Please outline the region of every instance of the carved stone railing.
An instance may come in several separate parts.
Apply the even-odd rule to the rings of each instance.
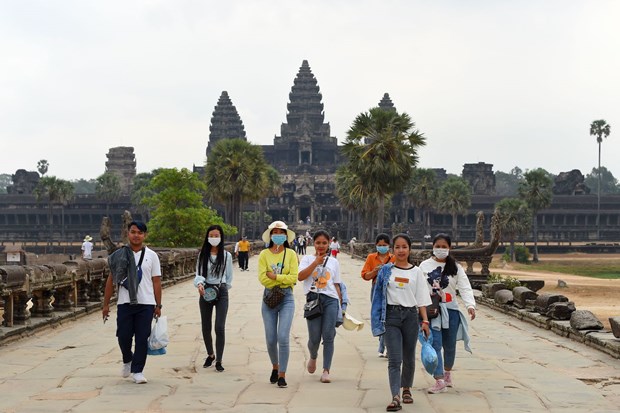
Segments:
[[[0,297],[3,310],[2,327],[24,326],[30,328],[40,319],[59,318],[61,313],[75,313],[78,309],[99,308],[102,302],[105,281],[109,274],[109,270],[106,259],[80,260],[65,261],[61,264],[37,265],[20,265],[0,266]],[[162,282],[164,286],[172,285],[180,281],[194,276],[198,249],[155,249],[160,259],[162,270]],[[3,337],[5,331],[0,331],[0,342]]]

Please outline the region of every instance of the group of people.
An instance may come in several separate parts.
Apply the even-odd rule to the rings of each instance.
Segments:
[[[466,350],[470,351],[466,316],[460,311],[456,296],[458,290],[472,321],[475,317],[475,302],[469,281],[461,265],[450,255],[451,239],[447,234],[438,234],[433,240],[433,256],[417,266],[410,263],[411,241],[407,234],[399,234],[391,239],[387,234],[378,234],[375,244],[376,251],[368,255],[360,276],[371,283],[371,325],[373,335],[379,337],[379,356],[388,358],[388,377],[391,399],[386,411],[401,410],[401,403],[413,403],[411,390],[415,368],[415,352],[419,330],[427,337],[432,336],[432,342],[438,356],[438,364],[434,373],[435,383],[427,392],[440,393],[453,385],[451,372],[454,365],[457,340],[464,340]],[[337,324],[341,323],[346,292],[337,258],[337,240],[321,229],[312,235],[315,252],[300,259],[291,247],[296,237],[283,221],[274,221],[262,234],[266,247],[258,257],[258,279],[264,288],[261,309],[267,349],[271,365],[269,381],[281,388],[287,387],[286,376],[290,350],[290,333],[296,307],[292,288],[301,281],[306,299],[305,314],[307,325],[309,359],[305,368],[311,374],[316,372],[319,347],[323,343],[321,383],[329,383]],[[118,290],[117,336],[123,357],[123,377],[133,376],[135,383],[146,383],[143,371],[152,318],[161,315],[161,268],[156,254],[142,244],[146,235],[146,224],[133,221],[129,226],[129,245],[111,255],[109,259],[112,274],[106,283],[103,311],[104,323],[109,314],[109,304],[115,285]],[[224,249],[224,232],[221,226],[213,225],[208,228],[198,257],[194,285],[198,290],[203,339],[207,352],[203,368],[214,366],[216,371],[224,372],[222,362],[225,344],[225,326],[233,274],[232,254]],[[244,236],[235,251],[244,262],[239,264],[242,270],[247,270],[247,258],[242,258]],[[439,302],[437,312],[426,311],[434,302]],[[135,335],[135,351],[131,351],[132,339]],[[215,349],[211,333],[215,329]]]

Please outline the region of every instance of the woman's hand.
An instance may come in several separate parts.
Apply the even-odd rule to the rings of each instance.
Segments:
[[[474,320],[476,316],[476,313],[475,308],[469,306],[468,311],[471,320]]]
[[[205,292],[204,286],[203,284],[199,284],[197,288],[198,288],[198,291],[201,297],[204,295],[204,290]]]
[[[272,271],[267,271],[266,274],[267,277],[273,280],[276,280],[276,274]]]
[[[423,331],[426,338],[428,338],[430,335],[430,328],[428,322],[423,322],[421,325],[421,327]]]

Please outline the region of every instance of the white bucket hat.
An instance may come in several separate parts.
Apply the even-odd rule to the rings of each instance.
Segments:
[[[343,328],[350,331],[359,330],[363,329],[365,323],[354,318],[347,313],[345,312],[343,316]]]
[[[270,244],[271,232],[274,229],[281,229],[286,230],[288,242],[292,243],[295,238],[295,234],[292,230],[288,229],[287,225],[282,221],[274,221],[267,228],[262,235],[262,239],[266,244]]]
[[[84,242],[88,242],[92,240],[92,237],[90,235],[86,235],[85,239],[84,237]]]

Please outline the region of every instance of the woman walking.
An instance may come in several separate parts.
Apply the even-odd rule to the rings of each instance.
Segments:
[[[222,360],[225,343],[225,326],[229,302],[228,290],[232,287],[233,269],[232,256],[229,252],[224,250],[224,233],[222,227],[218,225],[212,225],[207,230],[199,256],[196,269],[196,276],[194,280],[194,286],[198,288],[199,296],[199,307],[201,316],[202,334],[207,352],[207,357],[202,367],[212,367],[214,361],[216,371],[223,372]],[[211,333],[214,307],[215,309],[215,328],[216,342],[215,355],[213,349],[213,342]]]
[[[421,263],[420,267],[427,276],[428,283],[432,288],[432,293],[441,297],[440,310],[437,317],[431,320],[431,324],[433,331],[433,340],[432,344],[438,355],[438,364],[434,373],[435,385],[428,389],[429,394],[440,393],[453,386],[451,373],[455,360],[457,340],[464,340],[465,349],[470,352],[467,319],[461,311],[455,297],[458,290],[472,321],[475,317],[475,301],[469,280],[462,266],[450,255],[451,239],[447,234],[437,234],[433,240],[433,256]]]
[[[323,341],[323,371],[320,381],[324,383],[330,383],[330,371],[334,350],[334,341],[336,333],[336,324],[341,308],[340,304],[342,297],[340,286],[340,268],[337,259],[327,254],[330,240],[329,234],[325,231],[319,230],[313,236],[315,255],[304,255],[300,263],[298,279],[303,282],[304,291],[308,301],[318,298],[322,309],[321,314],[315,318],[307,319],[308,332],[309,336],[308,343],[310,358],[307,365],[307,369],[310,374],[315,373],[319,346]]]
[[[290,333],[295,307],[292,289],[298,278],[298,261],[296,253],[288,246],[295,238],[295,234],[283,221],[273,221],[261,237],[268,247],[259,254],[258,280],[265,287],[261,311],[264,325],[267,348],[272,365],[270,380],[272,384],[277,383],[278,387],[283,388],[288,387],[285,378],[290,351],[289,347]]]
[[[409,263],[409,258],[411,247],[411,239],[405,234],[399,234],[394,237],[392,244],[395,257],[394,263],[388,263],[381,268],[378,274],[371,307],[371,321],[373,336],[384,334],[388,355],[388,376],[392,400],[385,411],[397,411],[401,409],[401,398],[400,393],[402,387],[402,402],[408,404],[413,403],[411,388],[413,383],[415,364],[415,351],[420,323],[425,335],[429,336],[429,323],[426,311],[426,306],[431,304],[430,292],[423,271]]]
[[[367,281],[372,281],[370,296],[371,302],[373,297],[377,276],[382,266],[390,262],[394,262],[394,255],[389,252],[390,242],[389,234],[381,233],[376,237],[375,244],[376,252],[368,254],[367,258],[361,271],[362,278]],[[379,337],[379,342],[378,353],[379,357],[386,357],[385,353],[384,334]]]

